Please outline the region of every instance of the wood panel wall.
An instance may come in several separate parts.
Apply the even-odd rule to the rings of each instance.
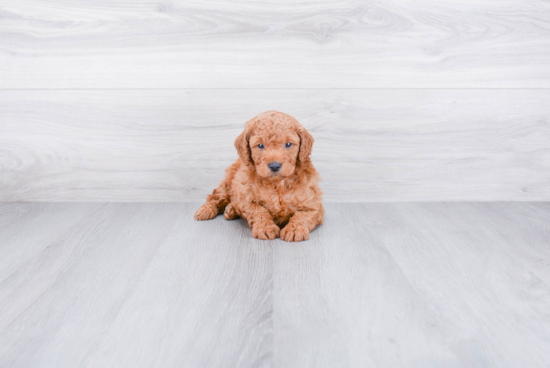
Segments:
[[[542,0],[299,1],[131,1],[5,0],[0,3],[0,201],[200,201],[223,177],[223,169],[237,157],[232,144],[246,120],[265,110],[275,109],[294,115],[315,136],[313,159],[322,176],[326,201],[550,201],[550,2]]]

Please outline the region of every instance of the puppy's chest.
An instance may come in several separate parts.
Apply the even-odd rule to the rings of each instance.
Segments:
[[[293,201],[295,196],[293,191],[284,192],[276,190],[270,189],[272,190],[262,190],[261,195],[264,202],[263,206],[269,210],[274,219],[278,222],[284,222],[288,220],[296,211],[295,203]]]

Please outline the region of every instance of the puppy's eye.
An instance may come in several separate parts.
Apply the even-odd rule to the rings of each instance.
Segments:
[[[292,145],[293,144],[289,142],[288,141],[285,145],[286,148],[290,148]]]
[[[264,149],[264,145],[263,144],[259,144],[256,146],[260,149]]]

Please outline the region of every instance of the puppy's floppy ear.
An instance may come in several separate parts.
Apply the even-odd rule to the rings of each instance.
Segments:
[[[247,123],[244,130],[235,140],[234,144],[242,161],[247,165],[254,165],[251,155],[249,144],[250,132],[251,134],[250,124]]]
[[[298,131],[298,135],[300,136],[300,146],[298,158],[301,162],[307,162],[311,153],[314,140],[312,136],[305,128],[301,127]]]

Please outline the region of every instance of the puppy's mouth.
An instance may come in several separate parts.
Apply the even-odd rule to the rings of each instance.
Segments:
[[[272,179],[281,179],[285,177],[281,171],[270,171],[268,175],[267,174],[267,178]]]

